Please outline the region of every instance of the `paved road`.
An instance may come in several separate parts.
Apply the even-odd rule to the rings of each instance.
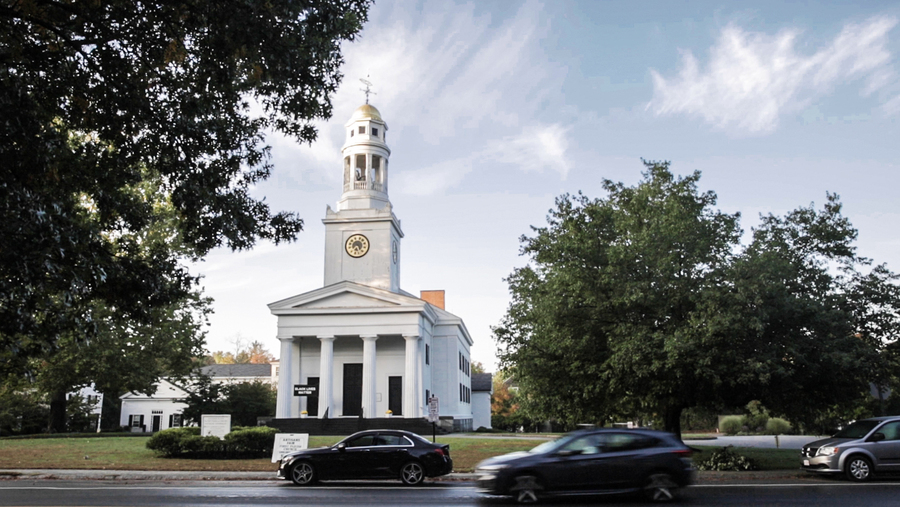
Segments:
[[[469,505],[488,506],[510,505],[509,500],[482,497],[470,483],[430,483],[421,487],[411,488],[389,483],[334,483],[308,488],[298,488],[274,481],[210,482],[48,481],[0,481],[0,506],[34,505],[83,506],[118,505],[124,506],[173,505],[233,506],[307,505],[338,506],[399,506],[410,505],[434,507]],[[698,485],[689,489],[680,505],[715,506],[814,506],[838,505],[845,507],[884,505],[897,505],[900,497],[900,481],[895,480],[861,485],[833,480],[751,484]],[[593,497],[585,499],[548,502],[541,505],[643,505],[641,501],[628,497]]]

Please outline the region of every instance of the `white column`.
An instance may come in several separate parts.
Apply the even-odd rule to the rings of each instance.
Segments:
[[[362,391],[362,403],[363,417],[368,418],[374,418],[378,417],[376,410],[376,345],[377,335],[361,335],[360,337],[363,341],[363,368]]]
[[[333,349],[335,336],[318,336],[321,344],[320,361],[320,376],[319,395],[318,418],[325,418],[326,410],[333,408]],[[336,415],[329,410],[327,416],[333,419]]]
[[[276,418],[291,418],[291,406],[293,398],[293,383],[292,374],[293,370],[291,362],[293,358],[292,350],[293,348],[293,337],[280,337],[281,344],[281,348],[279,364],[279,374],[276,409]]]
[[[419,387],[417,384],[417,353],[419,337],[414,335],[412,336],[404,336],[405,342],[405,363],[403,393],[403,414],[405,418],[415,418],[419,416],[417,410],[417,395]]]
[[[424,389],[424,345],[425,341],[424,338],[418,341],[417,348],[416,371],[416,379],[417,385],[416,398],[417,414],[424,416],[425,414],[425,402],[426,404]]]
[[[293,380],[293,384],[302,384],[301,360],[301,354],[300,350],[302,337],[291,340],[291,377]],[[300,403],[301,397],[292,395],[290,405],[290,418],[298,418],[300,415]],[[292,386],[290,386],[292,391]]]

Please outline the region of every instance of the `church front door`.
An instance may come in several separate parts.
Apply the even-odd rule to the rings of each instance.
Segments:
[[[343,416],[357,416],[361,415],[362,409],[362,395],[363,363],[351,363],[349,364],[344,364],[343,379]],[[373,415],[365,414],[369,417],[373,417]]]
[[[402,395],[402,382],[403,378],[400,376],[392,376],[388,378],[389,389],[388,387],[388,407],[391,411],[393,416],[398,416],[402,415],[402,408],[403,404]]]

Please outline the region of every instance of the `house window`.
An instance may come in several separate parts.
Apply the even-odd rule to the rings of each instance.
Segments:
[[[169,416],[169,428],[173,428],[182,427],[182,414],[173,414]]]
[[[129,417],[130,419],[129,426],[134,427],[142,427],[144,424],[144,415],[130,415]]]

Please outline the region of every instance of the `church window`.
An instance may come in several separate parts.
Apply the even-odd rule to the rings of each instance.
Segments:
[[[366,132],[366,127],[364,126],[359,126],[359,133],[361,134],[365,134]]]
[[[350,131],[350,137],[353,137],[355,133],[355,132],[352,128]]]
[[[430,347],[427,343],[425,346],[425,364],[428,365],[430,364]]]
[[[371,135],[377,137],[378,135],[378,129],[374,127],[372,127],[371,131],[372,131]]]

